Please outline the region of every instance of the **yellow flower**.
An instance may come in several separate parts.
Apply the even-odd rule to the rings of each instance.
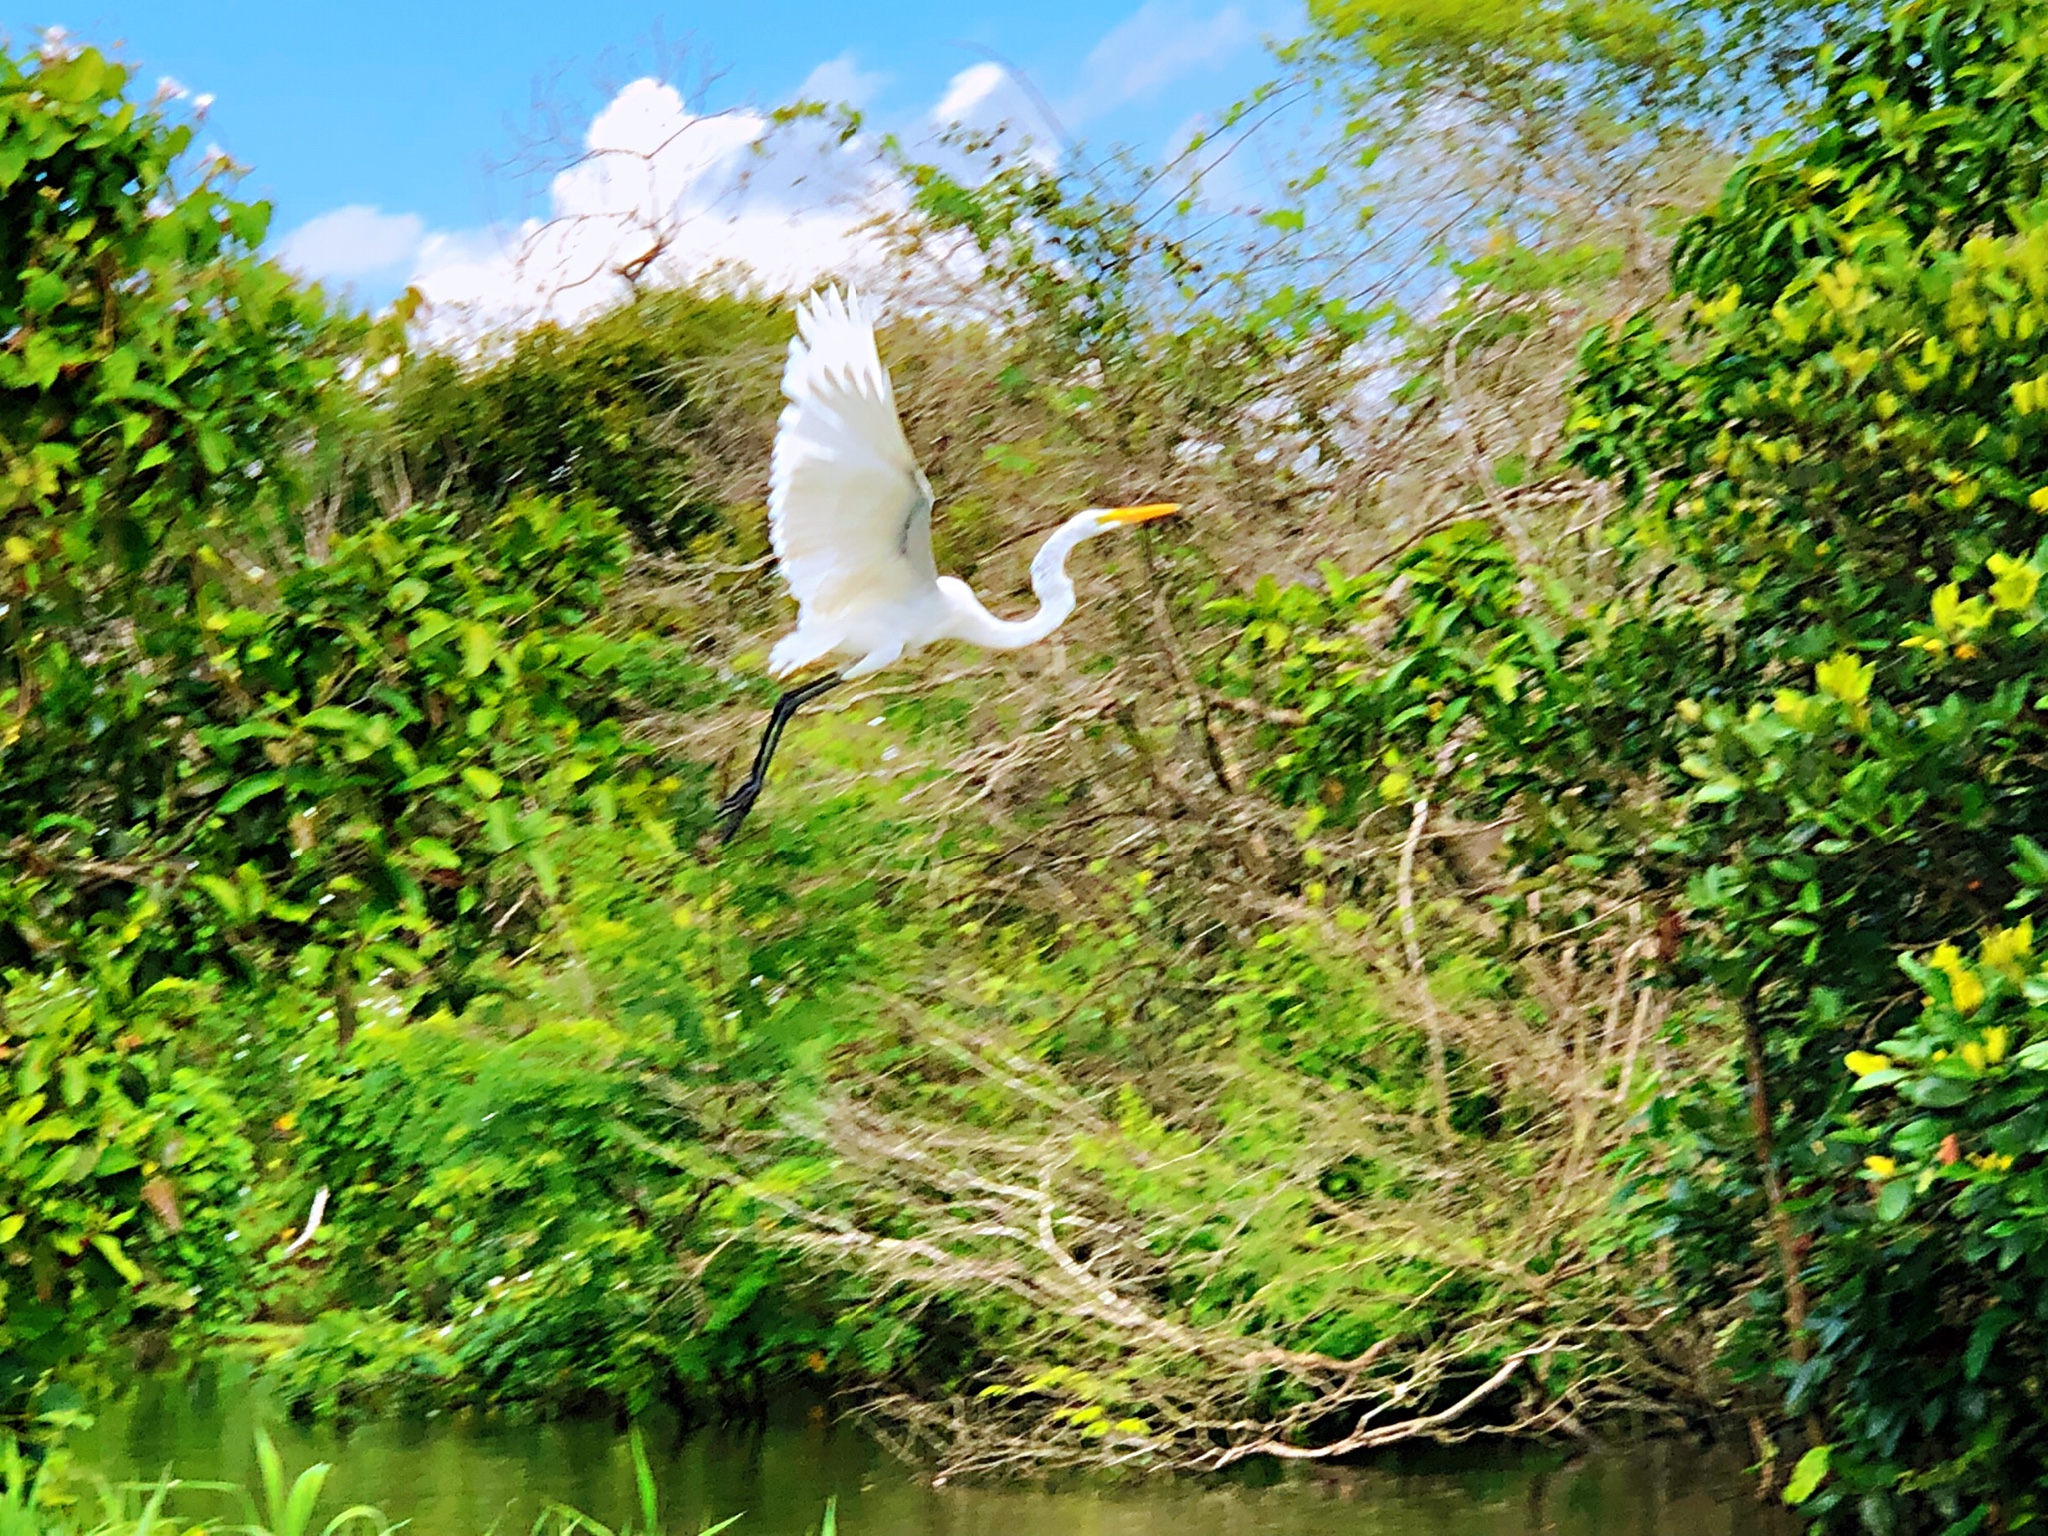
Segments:
[[[2003,1026],[1994,1026],[1986,1031],[1979,1040],[1968,1042],[1959,1047],[1959,1054],[1973,1070],[1980,1071],[2003,1060],[2010,1042],[2010,1030]]]
[[[1773,703],[1775,711],[1797,728],[1805,729],[1814,711],[1815,701],[1791,689],[1778,689],[1775,694]]]
[[[1815,667],[1815,683],[1822,691],[1853,707],[1863,704],[1868,697],[1875,669],[1873,664],[1860,662],[1850,653],[1840,652]]]
[[[1851,1051],[1845,1059],[1848,1069],[1859,1077],[1868,1075],[1888,1069],[1892,1064],[1889,1057],[1879,1053],[1860,1051]]]
[[[2023,610],[2031,605],[2038,590],[2041,577],[2028,563],[1994,553],[1987,562],[1995,578],[1991,586],[1990,595],[1996,608],[2010,611]]]
[[[1864,1167],[1872,1174],[1879,1178],[1890,1178],[1897,1173],[1897,1163],[1890,1157],[1873,1155],[1864,1159]]]
[[[1988,1172],[2004,1172],[2012,1167],[2014,1159],[2010,1154],[1981,1153],[1971,1155],[1969,1160],[1973,1166]]]
[[[2022,958],[2030,956],[2033,936],[2031,918],[2026,918],[2012,928],[1994,929],[1985,935],[1979,951],[1982,965],[2001,971],[2017,982],[2024,973]]]
[[[1941,971],[1949,979],[1951,1002],[1958,1012],[1972,1012],[1984,999],[1986,989],[1963,960],[1959,950],[1953,943],[1945,943],[1938,947],[1928,961],[1931,968]]]

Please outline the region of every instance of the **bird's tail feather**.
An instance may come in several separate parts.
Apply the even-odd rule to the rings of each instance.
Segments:
[[[768,670],[772,676],[783,677],[829,654],[838,645],[838,635],[800,627],[778,640],[770,652]]]

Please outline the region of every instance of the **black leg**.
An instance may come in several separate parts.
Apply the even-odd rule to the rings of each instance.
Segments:
[[[843,677],[835,672],[785,692],[775,703],[748,776],[720,805],[720,845],[732,840],[765,786],[767,771],[781,736],[789,720],[801,706],[839,684]]]

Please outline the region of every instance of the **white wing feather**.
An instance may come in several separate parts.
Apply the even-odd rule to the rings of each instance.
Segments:
[[[903,433],[889,378],[879,359],[870,316],[858,300],[827,289],[800,305],[782,386],[788,401],[780,417],[771,466],[770,535],[781,572],[800,607],[798,630],[776,647],[775,670],[787,671],[848,642],[875,608],[922,599],[938,580],[931,547],[931,494]]]

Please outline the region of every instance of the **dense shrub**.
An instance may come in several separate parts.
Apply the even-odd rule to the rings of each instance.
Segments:
[[[198,614],[232,602],[287,508],[289,455],[359,328],[334,321],[318,298],[251,253],[263,235],[268,209],[228,198],[213,172],[186,188],[176,175],[192,131],[124,98],[128,74],[93,51],[53,51],[0,61],[0,327],[11,340],[0,354],[0,678],[7,771],[0,785],[0,843],[34,878],[10,883],[0,921],[0,962],[63,954],[87,925],[124,921],[153,841],[177,842],[187,817],[170,799],[181,736],[176,685],[208,667],[208,636]],[[53,925],[38,916],[33,892],[57,886],[70,910]]]
[[[1668,910],[1666,979],[1709,983],[1739,1027],[1731,1074],[1659,1101],[1647,1126],[1662,1167],[1642,1219],[1672,1240],[1670,1282],[1687,1305],[1729,1320],[1723,1362],[1822,1430],[1791,1491],[1825,1522],[1860,1520],[1869,1530],[2013,1528],[2041,1501],[2039,1259],[2030,1213],[2047,1105],[2032,1077],[2030,909],[2044,889],[2038,606],[2048,453],[2039,339],[2048,328],[2048,223],[2038,201],[2048,150],[2042,7],[2020,0],[1953,5],[1913,1],[1827,58],[1813,130],[1755,155],[1678,241],[1672,272],[1688,307],[1682,335],[1648,311],[1590,336],[1566,452],[1622,491],[1621,588],[1578,594],[1519,564],[1479,529],[1442,534],[1404,561],[1398,584],[1332,582],[1314,597],[1271,590],[1246,607],[1245,669],[1303,717],[1271,771],[1282,790],[1304,798],[1334,775],[1350,804],[1447,794],[1489,813],[1514,811],[1524,872],[1567,882],[1620,873]]]
[[[82,980],[58,974],[11,989],[0,1008],[0,1307],[0,1423],[12,1427],[29,1415],[50,1372],[101,1348],[142,1309],[157,1319],[233,1310],[238,1264],[233,1254],[234,1213],[244,1202],[257,1159],[239,1104],[214,1066],[213,1053],[191,1028],[193,1015],[211,1001],[200,991],[166,985],[137,998],[124,992],[117,975]]]
[[[750,300],[677,292],[652,292],[573,329],[547,324],[519,334],[502,353],[468,364],[444,354],[422,355],[396,377],[386,413],[386,428],[417,494],[461,497],[487,509],[519,496],[584,496],[613,508],[636,537],[654,548],[677,548],[719,521],[727,466],[703,461],[717,446],[703,441],[708,427],[729,409],[735,394],[758,393],[789,330],[780,309]]]
[[[2037,202],[2048,152],[2039,6],[1910,4],[1830,63],[1821,129],[1812,142],[1760,157],[1680,243],[1673,272],[1696,302],[1690,347],[1670,350],[1639,323],[1591,343],[1576,451],[1589,468],[1613,473],[1632,460],[1655,479],[1629,477],[1645,559],[1675,554],[1713,605],[1666,758],[1692,780],[1686,824],[1665,844],[1688,874],[1697,963],[1754,1019],[1768,1053],[1753,1074],[1773,1109],[1787,1190],[1784,1333],[1775,1345],[1738,1339],[1737,1352],[1782,1371],[1789,1410],[1820,1408],[1839,1441],[1815,1507],[1877,1522],[2017,1520],[2041,1498],[2038,1386],[2028,1360],[2043,1319],[2005,1293],[2025,1272],[2029,1243],[1986,1244],[1981,1197],[1934,1198],[1908,1216],[1910,1190],[1852,1154],[1867,1140],[1965,1159],[2035,1154],[2019,1076],[1968,1142],[1922,1112],[1975,1101],[1979,983],[1957,954],[1980,934],[1990,966],[2025,974],[2031,926],[2012,927],[2038,890],[2028,851],[2043,833],[2036,656],[2039,515],[2048,498],[2038,339],[2048,319],[2048,231]],[[1847,1104],[1843,1052],[1893,1035],[1925,992],[1935,1008],[1917,1033],[1965,1065]],[[1714,1219],[1691,1244],[1691,1200],[1673,1210],[1689,1282],[1711,1297],[1737,1276]]]

